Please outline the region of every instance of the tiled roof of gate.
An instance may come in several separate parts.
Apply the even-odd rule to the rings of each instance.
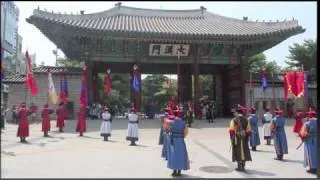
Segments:
[[[82,29],[102,31],[135,32],[149,33],[168,34],[191,35],[234,35],[238,36],[249,35],[266,35],[291,31],[298,33],[306,31],[299,25],[297,20],[270,22],[260,22],[244,20],[226,17],[209,12],[204,8],[192,10],[175,10],[145,9],[122,6],[118,6],[102,12],[90,14],[73,15],[69,14],[60,14],[47,12],[39,9],[35,9],[33,15],[28,18],[27,21],[33,24],[33,19],[39,19],[54,23],[62,24],[70,27],[74,27]]]
[[[50,68],[52,73],[54,74],[59,73],[64,69],[66,68],[64,67],[60,67],[46,66],[43,66],[39,67],[33,68],[33,73],[47,73],[49,68]],[[19,75],[5,76],[5,77],[2,81],[2,82],[7,83],[24,83],[25,81],[25,75],[17,74]],[[81,68],[73,68],[68,67],[66,71],[68,74],[72,74],[77,73],[75,74],[80,74],[82,70]]]
[[[81,68],[69,67],[68,68],[62,67],[46,66],[43,66],[35,68],[33,70],[34,73],[47,73],[49,68],[50,68],[52,73],[58,73],[62,71],[64,69],[66,69],[66,72],[69,73],[81,73]]]

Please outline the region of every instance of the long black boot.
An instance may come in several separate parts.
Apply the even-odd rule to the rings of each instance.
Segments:
[[[63,129],[61,128],[59,128],[59,132],[63,132]]]
[[[256,146],[253,146],[252,149],[252,151],[256,151]]]
[[[175,176],[177,175],[177,174],[176,170],[173,170],[173,173],[170,175]]]
[[[44,132],[44,137],[49,137],[48,132]]]
[[[131,146],[135,145],[134,144],[134,141],[132,139],[130,145]]]
[[[241,162],[239,161],[237,161],[237,168],[235,170],[237,171],[241,171]]]
[[[283,155],[282,153],[279,157],[280,160],[283,160]]]
[[[310,169],[306,171],[309,173],[316,174],[317,170],[316,168],[310,168]]]
[[[177,176],[181,176],[181,170],[177,170]]]
[[[27,143],[26,138],[27,137],[23,137],[23,142],[26,143]]]
[[[22,144],[23,140],[23,137],[20,136],[20,141]]]
[[[104,141],[108,141],[108,137],[106,136],[104,136]]]
[[[268,138],[267,141],[267,145],[271,145],[271,139]]]
[[[242,161],[242,169],[241,167],[242,171],[245,171],[245,161]]]

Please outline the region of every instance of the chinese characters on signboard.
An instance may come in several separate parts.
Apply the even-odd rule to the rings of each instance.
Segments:
[[[178,56],[180,51],[180,56],[188,56],[189,52],[189,49],[190,45],[178,44],[150,44],[149,51],[149,56]]]

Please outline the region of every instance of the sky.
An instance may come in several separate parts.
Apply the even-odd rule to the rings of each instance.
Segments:
[[[256,21],[256,20],[268,22],[270,20],[274,21],[278,20],[281,21],[285,19],[290,20],[293,18],[298,20],[299,24],[307,30],[304,33],[291,37],[270,49],[264,51],[267,60],[271,61],[275,60],[280,66],[286,66],[285,62],[286,58],[289,54],[288,47],[293,45],[295,43],[303,43],[304,39],[311,39],[315,40],[317,36],[317,2],[296,2],[248,2],[233,2],[231,1],[227,2],[189,1],[185,2],[163,1],[152,1],[148,2],[130,1],[124,1],[121,5],[142,8],[179,10],[194,9],[200,9],[200,5],[206,7],[208,12],[210,12],[224,16],[234,18],[241,19],[245,16],[247,16],[249,20]],[[36,53],[36,63],[39,65],[43,61],[45,65],[54,65],[56,57],[51,51],[57,48],[53,42],[52,42],[35,27],[31,24],[27,23],[25,19],[32,15],[34,9],[39,8],[42,10],[46,9],[49,12],[53,11],[55,12],[79,14],[80,10],[84,10],[86,14],[104,11],[114,7],[117,2],[115,1],[104,2],[100,1],[81,2],[73,1],[74,2],[66,1],[14,1],[20,11],[18,32],[23,37],[22,46],[24,52],[28,47],[29,53]],[[58,57],[64,57],[63,53],[59,50]]]

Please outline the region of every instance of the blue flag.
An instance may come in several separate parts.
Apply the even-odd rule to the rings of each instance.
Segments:
[[[135,92],[140,92],[141,86],[141,79],[139,71],[138,70],[133,73],[132,84],[132,91]]]
[[[264,92],[267,87],[267,81],[266,77],[263,77],[261,81],[261,83],[263,91]]]

